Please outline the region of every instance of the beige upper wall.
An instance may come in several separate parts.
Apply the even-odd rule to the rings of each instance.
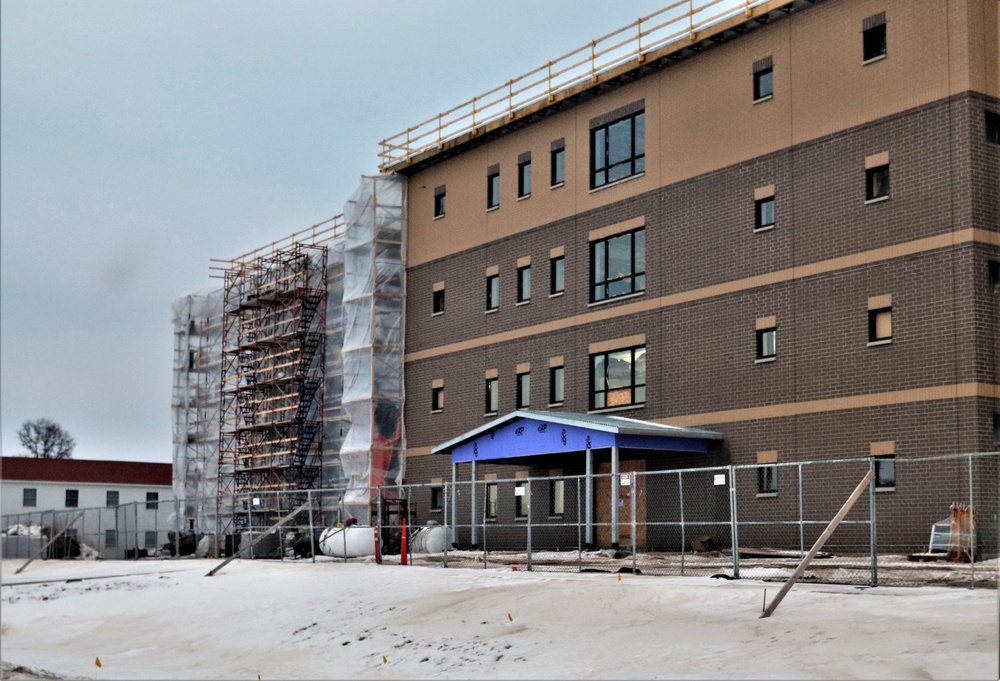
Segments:
[[[995,0],[830,0],[643,79],[416,173],[409,179],[407,265],[411,267],[638,194],[968,90],[1000,97],[999,3]],[[596,191],[589,191],[589,119],[640,99],[646,99],[646,175]],[[865,17],[884,11],[887,17],[887,58],[867,65],[862,64],[861,24]],[[752,62],[770,55],[774,63],[774,99],[752,104]],[[549,188],[549,153],[552,140],[566,139],[566,184],[560,188]],[[528,150],[532,153],[533,182],[531,198],[516,199],[517,157]],[[501,170],[501,204],[498,210],[486,211],[486,170],[499,162]],[[433,220],[433,188],[447,186],[447,215]]]

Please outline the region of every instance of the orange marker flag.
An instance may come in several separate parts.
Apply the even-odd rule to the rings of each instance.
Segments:
[[[621,574],[618,574],[617,582],[621,582],[622,580]]]
[[[99,668],[103,667],[99,657],[98,655],[95,660],[95,665]]]
[[[386,656],[382,655],[383,664],[387,664],[387,660]]]

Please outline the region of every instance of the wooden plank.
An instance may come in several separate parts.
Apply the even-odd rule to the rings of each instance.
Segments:
[[[68,530],[84,515],[85,511],[80,511],[70,522],[64,529],[54,536],[33,556],[26,561],[21,567],[16,570],[14,574],[19,574],[33,561],[44,553],[53,542],[64,534]]]
[[[874,468],[871,468],[818,539],[776,596],[759,618],[765,618],[770,616],[784,597],[804,571],[857,500],[873,478],[875,473]]]
[[[285,516],[278,521],[267,530],[260,534],[247,548],[248,551],[267,536],[275,532],[279,527],[287,522],[296,515],[302,511],[310,507],[310,503],[307,502]],[[206,576],[213,576],[228,564],[238,557],[239,551],[234,550],[233,554],[225,559],[225,560],[206,574]]]

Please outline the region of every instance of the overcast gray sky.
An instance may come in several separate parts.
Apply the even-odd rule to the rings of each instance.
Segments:
[[[15,433],[24,420],[48,416],[77,438],[76,458],[171,461],[172,300],[210,285],[209,258],[230,258],[340,213],[360,174],[377,172],[379,141],[664,6],[669,0],[569,0],[317,2],[46,2],[3,0],[0,11],[0,398],[3,456],[22,453]]]

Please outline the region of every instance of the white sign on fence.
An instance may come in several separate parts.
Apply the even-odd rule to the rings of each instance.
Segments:
[[[620,474],[620,486],[630,486],[631,479],[630,474]]]
[[[514,490],[514,495],[517,496],[525,496],[525,493],[526,487],[522,486],[517,486]]]
[[[722,486],[726,484],[726,478],[725,474],[714,474],[714,485],[718,486]]]

